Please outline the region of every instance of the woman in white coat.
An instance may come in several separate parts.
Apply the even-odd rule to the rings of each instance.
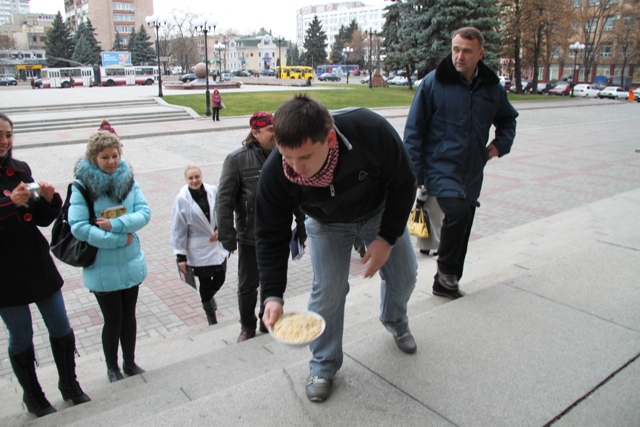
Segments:
[[[188,184],[182,187],[173,204],[172,217],[171,244],[180,268],[186,273],[189,268],[199,280],[199,290],[202,303],[209,325],[217,324],[215,311],[217,307],[214,296],[225,282],[228,252],[219,244],[216,218],[214,209],[217,191],[217,187],[203,183],[201,170],[196,164],[188,164],[185,169],[185,179]]]

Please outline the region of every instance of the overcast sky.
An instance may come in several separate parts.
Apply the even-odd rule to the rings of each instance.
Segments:
[[[218,21],[218,30],[234,29],[244,34],[259,30],[262,27],[271,31],[274,36],[281,36],[295,41],[296,32],[296,10],[305,6],[331,3],[330,1],[296,0],[223,0],[215,2],[211,0],[188,0],[183,3],[193,12],[211,16]],[[60,10],[64,18],[64,0],[30,0],[30,9],[32,13],[56,13]],[[154,14],[167,15],[171,10],[176,8],[176,0],[154,0]],[[385,5],[390,4],[389,0],[362,0],[365,5]]]

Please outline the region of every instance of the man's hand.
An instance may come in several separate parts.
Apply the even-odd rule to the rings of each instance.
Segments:
[[[270,300],[265,303],[265,307],[264,314],[262,320],[266,327],[273,326],[278,318],[283,312],[283,305],[278,301],[274,300]]]
[[[489,159],[491,159],[499,156],[499,152],[498,150],[493,143],[490,143],[488,147],[487,145],[488,156],[489,154]]]
[[[186,261],[184,262],[179,262],[178,265],[181,271],[186,274],[187,272],[187,263]]]
[[[364,278],[370,278],[380,269],[389,258],[392,248],[382,241],[376,239],[369,245],[365,254],[361,262],[365,264],[369,262],[364,274]]]

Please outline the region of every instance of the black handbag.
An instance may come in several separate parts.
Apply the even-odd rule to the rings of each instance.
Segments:
[[[87,204],[89,211],[89,221],[93,226],[96,221],[93,205],[93,202],[83,187],[78,182],[74,182],[69,185],[66,198],[61,210],[53,225],[51,235],[51,251],[56,258],[65,263],[77,267],[87,267],[93,264],[98,251],[97,247],[92,246],[87,242],[78,240],[71,232],[71,228],[68,222],[68,212],[70,204],[70,199],[72,191],[72,186],[75,186],[84,198]]]

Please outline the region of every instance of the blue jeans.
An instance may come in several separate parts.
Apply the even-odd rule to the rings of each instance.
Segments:
[[[33,331],[31,313],[29,305],[23,305],[21,306],[16,306],[0,308],[0,314],[6,326],[9,333],[9,353],[16,355],[26,350],[32,345]],[[69,334],[71,330],[64,303],[62,292],[59,290],[49,298],[35,302],[42,316],[49,333],[50,338],[62,338]]]
[[[367,246],[374,240],[379,230],[382,212],[367,221],[356,223],[344,223],[324,224],[308,217],[305,222],[314,276],[308,309],[322,315],[326,321],[326,328],[324,333],[310,345],[313,356],[310,362],[310,373],[324,378],[332,378],[341,367],[343,360],[342,342],[344,322],[344,312],[346,297],[349,291],[348,282],[352,249],[356,236],[360,236]],[[396,242],[387,261],[380,270],[381,282],[381,305],[380,322],[395,336],[399,336],[409,331],[407,305],[416,283],[417,273],[417,262],[408,232],[405,227],[405,232]]]

